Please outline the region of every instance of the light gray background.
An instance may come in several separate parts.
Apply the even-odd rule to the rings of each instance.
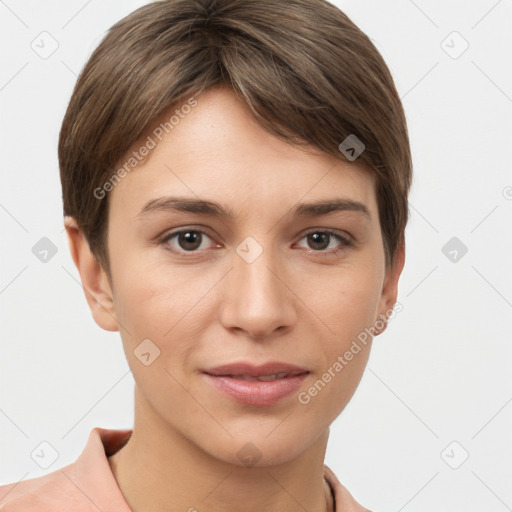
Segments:
[[[407,229],[407,257],[398,292],[403,309],[375,341],[369,365],[353,400],[332,426],[326,461],[359,502],[375,511],[473,511],[500,512],[512,509],[512,384],[511,380],[512,254],[512,67],[512,0],[461,1],[353,0],[335,2],[374,42],[391,69],[406,110],[414,161],[414,182],[410,200],[411,219]],[[133,419],[133,379],[124,355],[119,334],[102,331],[92,320],[63,230],[61,197],[56,148],[59,128],[78,73],[107,28],[146,1],[70,1],[0,0],[0,34],[2,47],[0,89],[2,151],[0,200],[1,246],[0,297],[1,316],[0,375],[0,484],[41,476],[73,462],[81,452],[93,427],[131,428]],[[59,457],[47,470],[37,466],[30,454],[44,440],[57,449]],[[56,245],[57,253],[44,264],[31,249],[44,236]],[[454,236],[469,249],[454,262],[444,254],[443,247]],[[44,60],[30,46],[52,47],[45,30],[59,43],[56,51]],[[459,465],[467,451],[469,457],[457,470],[450,467]],[[463,39],[470,45],[462,55]]]

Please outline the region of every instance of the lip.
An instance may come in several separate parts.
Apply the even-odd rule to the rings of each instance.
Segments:
[[[238,362],[219,366],[202,371],[210,375],[221,376],[238,376],[257,377],[281,373],[296,374],[310,372],[307,368],[282,362],[270,362],[260,365],[256,365],[246,362]]]
[[[237,363],[219,366],[202,372],[208,382],[225,395],[241,404],[256,406],[269,406],[277,403],[298,389],[310,373],[306,368],[279,362],[272,362],[256,366],[249,363]],[[244,380],[243,377],[258,377],[278,374],[286,372],[287,376],[268,381],[250,380]]]

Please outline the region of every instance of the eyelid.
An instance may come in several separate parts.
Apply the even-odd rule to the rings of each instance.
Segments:
[[[309,234],[318,232],[322,233],[326,233],[330,234],[334,236],[338,236],[348,242],[354,244],[357,242],[352,235],[345,231],[340,231],[336,229],[332,228],[322,228],[318,227],[316,228],[312,228],[305,232],[302,237],[306,236]]]
[[[300,237],[299,242],[312,233],[321,233],[326,234],[338,240],[341,246],[330,250],[322,250],[306,249],[307,252],[314,255],[326,256],[334,256],[357,247],[357,243],[353,236],[344,231],[340,233],[338,230],[329,228],[312,228],[306,232]]]
[[[213,241],[213,237],[208,233],[208,229],[204,226],[196,227],[198,226],[186,226],[175,229],[169,232],[164,233],[163,235],[158,237],[158,244],[166,244],[170,240],[176,236],[184,232],[197,232],[205,235]],[[198,253],[202,251],[179,251],[183,254],[190,253],[188,254]],[[170,250],[176,251],[174,248]]]

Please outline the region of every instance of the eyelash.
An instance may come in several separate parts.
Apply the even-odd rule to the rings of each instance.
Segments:
[[[323,250],[318,250],[310,249],[310,252],[333,256],[355,245],[355,241],[336,232],[326,229],[312,229],[304,234],[301,239],[301,240],[309,235],[315,233],[326,234],[335,238],[344,245],[344,247],[330,250],[329,251]],[[165,249],[180,255],[200,253],[199,250],[188,251],[172,249],[168,244],[169,241],[178,235],[189,232],[200,233],[210,238],[207,233],[199,229],[187,228],[189,229],[181,229],[168,234],[161,239],[159,243],[165,246]]]

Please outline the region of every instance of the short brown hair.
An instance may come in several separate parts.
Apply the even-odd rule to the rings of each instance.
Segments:
[[[94,192],[112,177],[121,159],[159,116],[171,107],[216,85],[227,85],[246,101],[258,122],[270,132],[292,144],[310,144],[342,160],[349,161],[338,147],[349,135],[355,135],[366,147],[358,158],[376,176],[376,193],[387,267],[394,261],[398,249],[404,242],[404,234],[409,215],[408,196],[412,178],[412,165],[406,121],[401,101],[386,63],[369,38],[339,9],[325,0],[165,0],[150,3],[134,11],[111,27],[80,73],[63,120],[58,147],[64,214],[75,218],[95,257],[110,276],[107,244],[108,196],[99,200]]]

